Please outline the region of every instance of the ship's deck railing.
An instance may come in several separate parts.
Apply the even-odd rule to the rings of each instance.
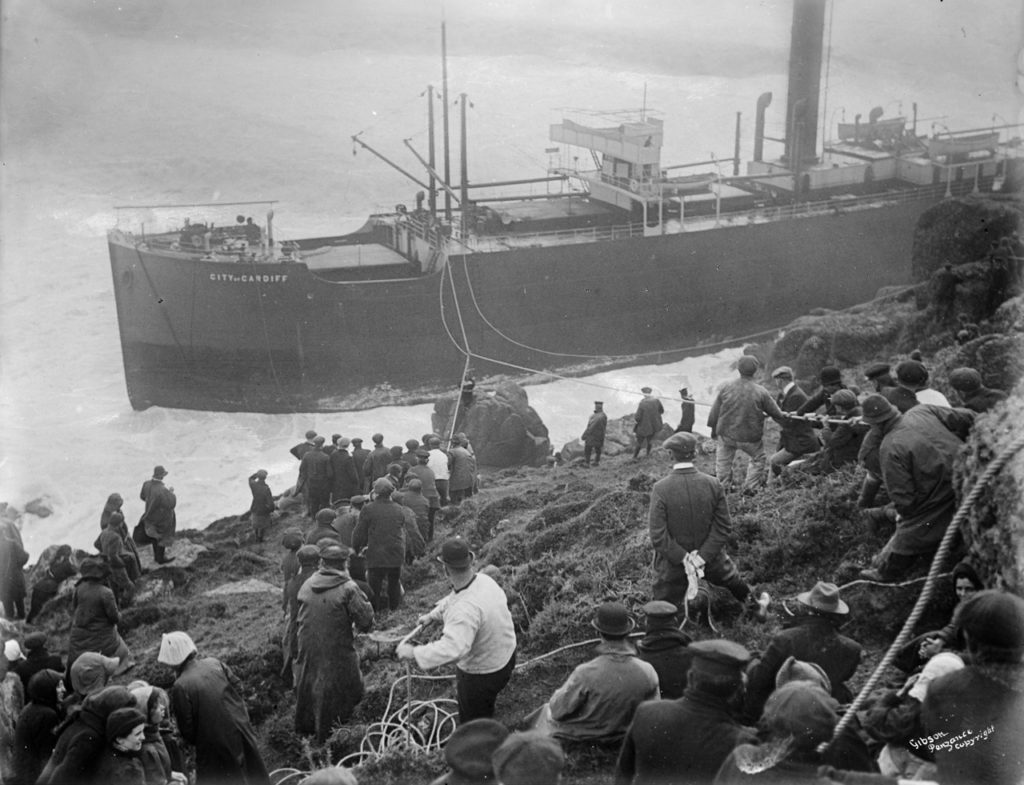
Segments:
[[[666,223],[665,234],[674,234],[689,231],[702,231],[724,226],[739,226],[773,222],[873,208],[935,198],[944,194],[947,187],[945,182],[931,186],[870,195],[833,198],[825,200],[738,211],[723,212],[717,219],[714,215],[684,216],[683,220],[672,219]],[[620,225],[588,227],[576,229],[532,233],[482,236],[471,233],[459,243],[472,252],[490,252],[518,247],[547,246],[615,240],[647,236],[656,236],[662,233],[658,226],[645,228],[641,222]],[[953,193],[962,193],[970,188],[970,183],[953,183]]]

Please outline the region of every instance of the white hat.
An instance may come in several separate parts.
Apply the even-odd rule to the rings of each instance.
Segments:
[[[188,634],[182,631],[174,631],[174,632],[162,634],[162,640],[158,656],[158,662],[176,667],[185,661],[189,655],[197,651],[196,646]]]
[[[931,658],[925,665],[914,684],[908,692],[909,696],[923,702],[926,695],[930,682],[944,675],[963,669],[965,665],[961,657],[952,652],[941,652]]]
[[[11,639],[4,644],[4,654],[7,660],[12,663],[16,662],[24,658],[24,656],[17,640]]]

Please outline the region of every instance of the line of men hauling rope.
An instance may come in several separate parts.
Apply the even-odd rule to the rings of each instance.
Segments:
[[[339,532],[318,514],[334,510],[318,510],[317,525],[292,556],[306,574],[301,581],[289,580],[289,589],[296,588],[297,613],[290,614],[299,639],[305,627],[309,646],[301,646],[296,670],[300,696],[303,682],[308,685],[307,708],[313,710],[303,720],[297,711],[296,730],[316,734],[322,742],[332,726],[348,717],[361,696],[362,684],[352,640],[352,627],[366,630],[373,624],[373,609],[367,597],[379,594],[384,575],[376,590],[352,581],[347,569],[351,552],[345,544],[332,544]],[[669,620],[661,640],[685,638],[678,628],[678,615],[700,576],[725,586],[763,618],[767,597],[752,603],[753,591],[743,582],[722,547],[729,534],[728,510],[722,484],[692,467],[698,440],[686,431],[675,434],[663,444],[675,461],[672,473],[654,487],[650,515],[651,538],[656,550],[655,600],[646,606],[649,634],[657,632],[659,617]],[[463,540],[446,541],[439,556],[454,591],[419,621],[421,625],[444,622],[441,639],[421,646],[402,644],[396,654],[425,668],[456,662],[456,687],[461,719],[469,734],[473,720],[493,716],[496,697],[509,679],[515,666],[515,632],[505,593],[489,575],[472,570],[473,554]],[[593,624],[605,640],[598,658],[577,669],[559,691],[532,718],[535,735],[564,739],[607,739],[603,731],[614,725],[613,740],[633,722],[637,704],[671,692],[658,672],[651,693],[651,672],[626,674],[602,667],[602,657],[614,664],[625,662],[631,666],[636,658],[626,638],[634,625],[623,607],[613,603],[599,607]],[[686,670],[672,669],[677,679],[683,673],[691,689],[703,668],[740,675],[750,669],[750,654],[729,641],[708,641],[686,646],[691,664]],[[998,638],[999,648],[1011,650],[1009,663],[1019,663],[1022,643],[1019,607],[999,608],[1002,616],[993,626],[990,612],[982,625],[969,634],[977,642]],[[357,515],[352,544],[359,546],[356,530],[362,525],[366,535],[379,527],[371,525],[380,510],[391,511],[392,525],[409,535],[408,514],[400,511],[395,516],[394,486],[382,476],[375,481],[373,499]],[[632,764],[625,745],[619,761],[620,775],[629,779],[631,765],[636,782],[659,781],[658,776],[644,778],[643,771],[651,764],[648,774],[687,771],[695,773],[694,781],[712,781],[698,776],[693,759],[686,763],[671,756],[671,766],[660,768],[651,762],[665,759],[664,751],[635,752]],[[824,618],[835,626],[848,611],[832,584],[819,584],[798,598],[801,614],[817,622]],[[821,637],[825,624],[812,635],[806,635],[810,650],[807,662],[814,663],[816,650],[829,684],[835,678],[832,702],[849,674],[827,672],[852,658],[837,655],[845,648],[859,660],[860,645],[846,639],[838,648],[822,657]],[[805,694],[813,688],[798,687],[800,695],[782,703],[788,707],[776,721],[807,726],[813,717],[799,713],[804,710],[828,716],[819,695]],[[172,633],[161,648],[161,660],[180,669],[195,658],[195,647],[184,633]],[[877,413],[868,405],[868,417],[878,417],[871,425],[885,424],[899,416],[888,400],[891,412],[876,401]],[[223,725],[228,728],[237,726],[244,737],[248,721],[239,698],[242,713]],[[741,384],[746,387],[756,369],[743,359],[739,366]],[[395,608],[400,601],[400,562],[394,572],[399,593],[389,592],[387,607]],[[106,579],[83,569],[83,584],[100,584]],[[622,693],[602,694],[601,687],[609,684],[629,687]],[[119,668],[126,665],[120,636],[111,654],[121,654]],[[759,771],[770,771],[788,758],[777,756]],[[450,765],[457,768],[459,744],[451,745]],[[260,781],[261,762],[246,781]],[[841,769],[856,769],[849,759],[838,761]],[[185,659],[164,652],[165,647],[175,648]],[[771,722],[766,700],[762,722]],[[314,537],[321,526],[328,539]],[[817,724],[817,739],[827,722]],[[154,478],[167,475],[158,466]],[[583,729],[581,736],[574,736],[573,727]],[[946,719],[955,725],[959,714]],[[538,740],[539,749],[551,749]],[[926,412],[933,406],[914,407]],[[258,472],[250,481],[259,482]],[[303,648],[311,655],[303,659]],[[638,738],[649,738],[646,730]],[[988,706],[1002,706],[998,700]],[[528,753],[527,760],[539,757]],[[757,673],[758,662],[750,672]]]

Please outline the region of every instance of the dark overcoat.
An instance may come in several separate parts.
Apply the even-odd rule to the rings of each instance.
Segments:
[[[400,567],[404,564],[407,546],[412,553],[422,553],[425,548],[415,522],[415,516],[406,517],[403,507],[390,499],[379,498],[365,505],[360,512],[359,519],[353,534],[352,546],[357,552],[366,547],[366,565],[367,569]]]
[[[681,699],[648,701],[638,707],[622,745],[616,767],[615,785],[669,785],[673,783],[711,783],[723,762],[738,744],[755,742],[756,736],[754,730],[741,725],[733,719],[728,706],[722,699],[689,690]]]
[[[664,699],[675,699],[683,697],[687,682],[687,677],[692,660],[692,655],[688,648],[691,639],[684,633],[670,624],[663,629],[651,629],[637,644],[638,657],[652,665],[658,673],[660,693]]]
[[[603,446],[605,440],[608,420],[607,415],[604,411],[595,411],[590,417],[581,438],[584,444],[591,447],[599,447]]]
[[[641,400],[634,415],[635,421],[634,432],[639,437],[653,437],[659,432],[663,425],[662,416],[664,409],[660,400],[654,397],[649,396]]]
[[[231,670],[217,659],[192,657],[184,663],[170,692],[172,708],[182,738],[194,746],[196,753],[196,785],[270,785],[270,778],[263,762],[255,735],[251,727],[247,710]]]
[[[146,535],[161,544],[165,544],[173,537],[176,527],[176,496],[162,481],[153,478],[144,482],[140,495],[141,500],[145,502],[145,510],[141,519]]]
[[[354,647],[354,627],[363,633],[369,631],[373,622],[373,610],[363,593],[344,570],[322,568],[303,584],[298,593],[298,648],[296,688],[296,733],[314,734],[321,745],[330,734],[333,725],[347,721],[364,694],[358,655]]]
[[[97,652],[107,656],[115,656],[122,644],[116,625],[120,619],[114,592],[100,580],[93,578],[81,578],[76,586],[72,600],[73,613],[72,626],[68,647],[68,663],[69,667],[79,655],[85,652]]]
[[[779,448],[796,455],[801,455],[816,452],[820,446],[817,436],[811,423],[805,420],[796,420],[786,419],[781,425]],[[807,396],[799,386],[794,383],[787,392],[778,394],[777,401],[780,409],[784,412],[796,412],[807,400]]]
[[[332,489],[331,493],[332,501],[345,500],[357,495],[361,492],[359,476],[353,459],[346,449],[339,448],[332,453],[330,457],[333,472]]]

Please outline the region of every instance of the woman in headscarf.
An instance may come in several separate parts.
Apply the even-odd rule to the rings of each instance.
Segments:
[[[18,717],[14,735],[14,776],[10,781],[16,784],[31,785],[36,782],[54,748],[56,741],[55,730],[62,718],[59,705],[63,694],[63,675],[60,671],[45,669],[36,673],[30,678],[27,693],[28,703]]]
[[[119,614],[114,594],[107,584],[109,568],[100,558],[89,558],[82,561],[80,579],[77,583],[73,597],[73,620],[69,641],[68,664],[69,670],[79,655],[85,652],[98,652],[106,656],[118,657],[119,663],[118,672],[124,672],[134,664],[130,651],[117,630]]]
[[[134,706],[134,698],[124,686],[110,686],[88,696],[79,710],[73,711],[56,730],[58,738],[54,750],[36,785],[48,785],[83,784],[97,782],[94,777],[100,756],[105,746],[106,721],[110,714],[118,709]]]
[[[94,544],[109,568],[109,581],[119,608],[124,608],[131,604],[134,597],[134,584],[129,575],[129,564],[133,565],[133,571],[137,571],[134,556],[126,547],[124,534],[127,530],[123,515],[119,512],[115,512],[110,515],[107,527],[103,529]]]
[[[187,778],[183,772],[174,768],[175,764],[172,759],[160,729],[169,713],[169,698],[165,691],[157,687],[146,685],[131,690],[136,702],[136,706],[146,717],[143,742],[139,755],[145,774],[145,785],[166,785],[173,782],[185,782]],[[181,766],[180,759],[176,765]]]
[[[120,515],[116,528],[121,536],[127,556],[124,561],[128,577],[133,582],[141,576],[141,563],[137,546],[130,534],[124,518],[122,507],[124,502],[120,494],[111,493],[101,514],[100,523],[101,532],[109,527],[113,515]],[[102,550],[97,544],[97,549]]]
[[[229,668],[213,657],[199,658],[194,642],[185,632],[177,631],[163,635],[157,661],[176,668],[177,676],[170,693],[172,710],[183,739],[196,747],[196,785],[270,785],[270,779],[260,753],[238,682]]]

